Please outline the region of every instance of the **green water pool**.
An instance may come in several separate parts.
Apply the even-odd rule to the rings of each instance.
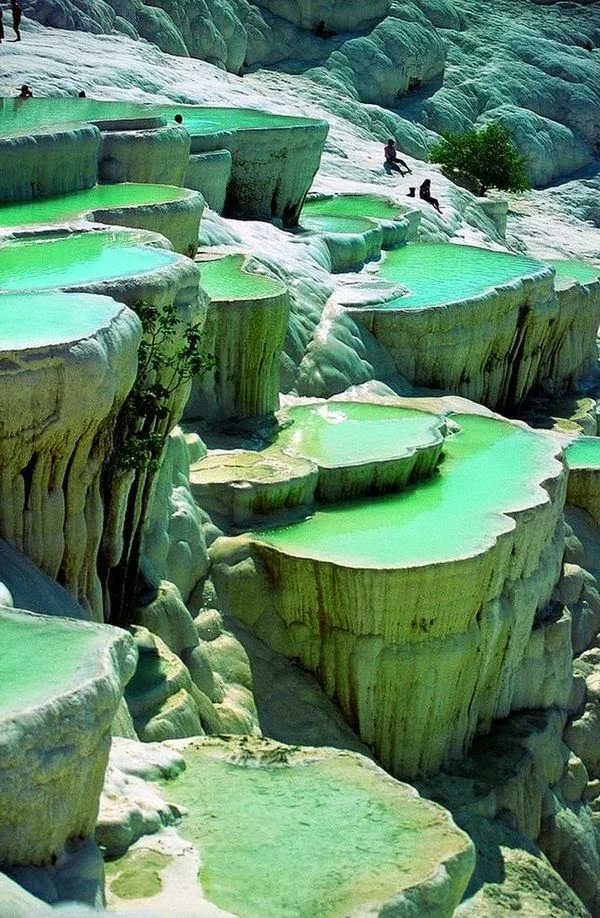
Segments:
[[[313,460],[319,465],[331,467],[352,465],[395,458],[406,454],[423,445],[439,441],[440,419],[434,415],[415,410],[363,403],[334,402],[329,404],[300,406],[290,409],[287,413],[294,423],[279,434],[276,447],[290,454]]]
[[[600,266],[595,266],[584,262],[573,260],[546,260],[545,262],[554,268],[558,276],[570,277],[582,283],[586,283],[600,278]]]
[[[117,234],[109,232],[89,232],[25,242],[16,242],[0,246],[0,292],[13,292],[66,287],[146,273],[175,263],[180,257],[171,252],[148,246],[130,245],[126,234]]]
[[[440,826],[440,818],[416,799],[399,796],[396,785],[359,767],[350,770],[343,759],[294,766],[244,767],[200,756],[185,749],[186,770],[164,788],[170,799],[189,810],[178,831],[199,846],[202,856],[200,879],[205,896],[219,907],[243,918],[338,918],[357,913],[356,906],[385,901],[399,891],[424,879],[448,844],[448,829]]]
[[[122,305],[107,297],[84,294],[34,293],[24,294],[0,294],[0,350],[7,351],[43,347],[76,341],[88,337],[109,324],[122,309]]]
[[[445,439],[443,460],[433,477],[410,486],[400,493],[340,505],[324,506],[306,520],[287,526],[253,532],[253,537],[291,555],[332,562],[344,566],[371,568],[394,568],[423,565],[470,556],[487,548],[497,536],[514,528],[514,522],[503,513],[530,505],[532,498],[544,495],[538,484],[556,469],[552,445],[545,437],[496,419],[469,415],[454,415],[462,431]]]
[[[378,276],[392,282],[400,283],[409,288],[411,294],[382,303],[379,309],[420,308],[468,299],[481,294],[488,289],[524,277],[536,276],[549,269],[543,263],[531,258],[469,246],[440,243],[410,243],[386,254],[379,267]]]
[[[565,450],[565,456],[567,464],[570,468],[600,468],[600,438],[596,437],[581,436],[568,445]]]
[[[183,115],[185,126],[191,134],[207,134],[251,128],[281,128],[318,124],[314,119],[293,116],[277,115],[254,109],[190,106],[174,104],[159,104],[72,98],[74,97],[36,98],[23,101],[15,98],[0,100],[0,135],[28,131],[44,126],[91,121],[148,118],[162,116],[171,122],[177,112]]]
[[[66,626],[60,622],[40,618],[35,620],[10,614],[0,615],[0,627],[2,638],[0,645],[0,709],[4,718],[42,703],[61,692],[75,689],[79,680],[86,682],[89,678],[90,655],[107,643],[107,638],[94,630],[84,627]]]
[[[321,233],[360,234],[373,230],[374,224],[367,219],[350,216],[325,215],[311,214],[307,215],[303,212],[301,216],[300,223],[301,228],[303,229]]]
[[[277,295],[285,292],[286,286],[280,281],[264,275],[252,273],[243,270],[245,255],[230,255],[222,258],[200,261],[201,279],[200,284],[212,301],[231,300],[259,299]]]
[[[404,208],[376,195],[349,194],[320,199],[310,199],[305,202],[302,210],[301,223],[304,217],[319,215],[325,216],[366,217],[385,220],[395,220],[401,218]]]
[[[0,228],[9,228],[65,222],[80,217],[90,211],[108,208],[139,205],[156,204],[182,200],[189,196],[189,192],[184,189],[161,185],[125,183],[110,185],[97,185],[92,188],[63,195],[14,204],[0,206]]]

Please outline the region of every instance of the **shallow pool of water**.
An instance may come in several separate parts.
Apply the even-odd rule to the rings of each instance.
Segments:
[[[185,126],[191,134],[208,134],[223,131],[233,131],[245,128],[271,128],[309,125],[317,123],[313,119],[291,116],[277,115],[253,109],[191,106],[173,104],[165,105],[119,101],[109,101],[68,97],[52,98],[35,98],[27,100],[0,99],[0,134],[23,132],[43,126],[91,121],[148,118],[162,116],[171,122],[177,112],[183,114]]]
[[[34,621],[22,621],[10,616],[1,616],[0,621],[2,640],[0,644],[0,710],[5,718],[18,711],[24,710],[44,702],[59,692],[76,688],[77,680],[89,680],[90,653],[106,643],[106,638],[91,628],[64,627],[60,623],[41,619]]]
[[[366,217],[388,220],[400,219],[403,214],[404,208],[376,195],[356,195],[340,195],[329,198],[309,200],[304,202],[301,218],[301,224],[304,217],[319,215],[327,216]]]
[[[541,262],[531,258],[469,246],[439,243],[410,243],[386,254],[379,267],[378,276],[390,281],[403,284],[410,289],[411,294],[380,304],[379,309],[420,308],[468,299],[481,294],[486,290],[523,277],[535,276],[549,269]]]
[[[438,432],[440,421],[435,415],[409,409],[362,403],[336,402],[317,406],[301,406],[290,409],[287,413],[294,423],[279,434],[276,447],[294,455],[310,459],[318,464],[330,467],[355,465],[367,462],[388,460],[412,452],[415,448],[439,440]]]
[[[529,505],[533,498],[542,498],[544,493],[537,483],[556,470],[552,444],[542,436],[499,420],[469,415],[454,415],[462,431],[445,439],[442,463],[433,477],[410,486],[400,493],[339,505],[323,507],[306,520],[289,526],[253,532],[254,537],[288,554],[333,562],[344,566],[393,568],[422,565],[470,556],[487,548],[499,534],[514,529],[514,522],[503,513]]]
[[[50,293],[0,294],[0,351],[7,351],[41,347],[76,341],[90,336],[109,324],[122,309],[122,305],[107,297],[75,293],[69,294],[54,291]]]
[[[63,195],[7,205],[0,205],[0,228],[13,228],[23,226],[40,225],[64,222],[78,218],[90,211],[117,207],[153,204],[181,200],[189,196],[189,192],[183,189],[161,185],[125,183],[127,184],[96,185],[92,188]]]
[[[179,259],[174,253],[147,246],[136,246],[129,244],[126,236],[113,233],[89,232],[36,241],[10,243],[0,246],[0,292],[6,291],[10,292],[71,286],[146,273],[174,263]]]
[[[362,234],[374,229],[374,224],[368,220],[357,217],[345,216],[308,214],[306,216],[303,211],[300,222],[300,227],[306,230],[310,230],[314,232],[327,233]]]
[[[600,267],[584,262],[572,260],[546,260],[545,262],[554,268],[558,276],[570,277],[582,283],[586,283],[600,278]]]
[[[352,769],[335,758],[326,763],[308,763],[296,766],[246,767],[200,757],[185,751],[187,769],[164,788],[169,797],[188,811],[178,831],[199,845],[202,856],[200,879],[206,897],[220,907],[244,918],[337,918],[357,913],[356,906],[385,901],[401,889],[423,880],[447,845],[447,832],[430,810],[424,810],[417,799],[398,798],[397,785],[360,768]]]
[[[578,438],[566,447],[565,452],[565,456],[567,464],[570,468],[600,468],[600,438],[583,436]]]
[[[258,299],[275,295],[285,292],[286,286],[280,281],[264,275],[252,273],[243,270],[245,255],[231,255],[222,258],[200,261],[201,280],[200,284],[212,300]]]

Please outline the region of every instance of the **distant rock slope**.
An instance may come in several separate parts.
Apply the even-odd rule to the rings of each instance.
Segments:
[[[258,4],[240,0],[162,0],[160,7],[137,0],[31,0],[26,13],[44,25],[107,34],[116,32],[152,42],[169,54],[199,58],[235,74],[260,66],[303,75],[336,95],[340,107],[350,100],[382,106],[434,132],[467,130],[492,119],[508,127],[519,149],[529,157],[528,171],[534,185],[543,185],[590,164],[600,147],[600,123],[596,115],[600,102],[600,4],[540,4],[522,0],[500,0],[491,6],[472,0],[378,0],[367,7],[355,1],[337,5],[328,0],[264,0]],[[314,26],[321,20],[333,34],[328,40],[314,35]]]

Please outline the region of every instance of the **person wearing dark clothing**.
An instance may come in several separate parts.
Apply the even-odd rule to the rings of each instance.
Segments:
[[[22,9],[20,5],[17,0],[11,0],[12,20],[13,29],[16,35],[16,42],[21,40],[20,30],[20,26],[22,15]]]
[[[80,90],[78,93],[78,98],[87,98],[85,90]]]
[[[23,84],[20,88],[20,92],[16,98],[20,100],[24,100],[29,99],[33,97],[33,93],[30,86],[27,84]]]
[[[0,41],[1,43],[4,38],[4,30],[3,23],[2,10],[0,7]]]
[[[385,171],[390,174],[394,171],[400,173],[402,177],[407,174],[412,174],[412,171],[404,160],[398,157],[394,139],[389,138],[387,145],[384,148],[384,154],[385,158],[384,167]]]
[[[441,210],[438,199],[431,197],[431,181],[428,179],[424,180],[419,189],[419,198],[432,205],[437,211],[441,213]]]
[[[179,125],[183,125],[183,117],[180,113],[176,113],[174,117],[174,121]]]
[[[333,37],[337,34],[334,30],[327,30],[325,25],[325,21],[321,19],[317,24],[314,29],[314,34],[318,37],[325,40],[329,39]]]

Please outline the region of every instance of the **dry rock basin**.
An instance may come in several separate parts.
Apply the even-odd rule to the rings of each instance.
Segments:
[[[133,642],[126,632],[113,628],[15,610],[1,609],[0,622],[3,638],[0,653],[0,803],[2,815],[0,830],[0,866],[7,867],[19,864],[45,865],[55,858],[69,839],[93,836],[110,744],[110,726],[121,699],[123,688],[135,668],[136,655]]]
[[[291,520],[285,516],[243,535],[219,539],[212,544],[213,577],[222,606],[236,613],[272,648],[298,660],[319,678],[327,693],[338,701],[345,716],[391,772],[403,777],[434,771],[446,761],[461,757],[475,733],[510,711],[517,670],[526,648],[536,612],[549,600],[562,560],[562,511],[566,486],[559,445],[532,431],[490,415],[452,414],[452,432],[444,438],[441,456],[429,464],[429,475],[395,492],[337,503],[318,504]],[[357,427],[353,440],[368,458],[370,441]],[[431,443],[431,425],[424,432]],[[378,437],[371,436],[375,454]]]
[[[185,814],[179,832],[198,847],[201,861],[198,877],[205,898],[227,913],[249,918],[302,918],[357,915],[451,916],[472,871],[475,856],[470,841],[442,808],[419,797],[414,788],[398,783],[365,757],[338,750],[292,747],[257,738],[204,739],[169,742],[184,758],[186,769],[164,785],[164,792]],[[142,846],[111,865],[108,880],[112,903],[132,903],[152,913],[153,901],[175,866],[169,856]]]

